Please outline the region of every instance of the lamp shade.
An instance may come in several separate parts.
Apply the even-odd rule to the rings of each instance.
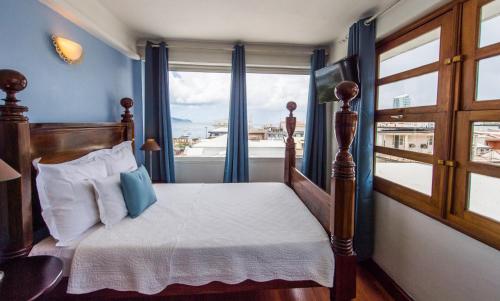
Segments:
[[[21,177],[21,176],[16,170],[11,167],[5,162],[1,159],[0,160],[0,182],[3,182],[15,179]]]
[[[57,52],[62,59],[69,64],[79,63],[83,55],[83,49],[81,45],[71,40],[60,37],[53,35],[52,40]]]
[[[147,139],[145,143],[142,145],[140,149],[142,150],[149,151],[158,151],[162,149],[160,147],[154,139]]]

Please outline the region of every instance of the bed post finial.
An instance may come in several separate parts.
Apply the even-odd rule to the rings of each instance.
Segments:
[[[23,121],[28,121],[27,117],[22,114],[28,111],[28,108],[25,106],[21,106],[16,103],[20,101],[16,97],[16,93],[17,93],[25,89],[27,85],[27,80],[25,76],[19,72],[14,70],[6,69],[0,69],[0,89],[6,93],[6,97],[4,98],[5,104],[0,106],[0,120]]]
[[[0,158],[21,174],[20,178],[11,180],[0,184],[0,200],[4,203],[0,207],[0,214],[2,218],[7,217],[5,222],[0,223],[0,262],[6,259],[27,255],[31,249],[33,235],[32,228],[31,183],[30,126],[24,112],[28,111],[28,107],[19,105],[15,94],[27,87],[27,78],[17,70],[1,69],[0,74],[0,89],[6,93],[5,104],[0,105]]]
[[[129,122],[133,121],[133,116],[130,111],[129,109],[133,106],[134,103],[132,99],[130,98],[123,98],[120,100],[120,104],[125,110],[124,114],[120,115],[122,116],[122,118],[121,122]]]
[[[293,115],[293,111],[297,109],[297,104],[292,101],[287,103],[286,107],[290,112],[288,117],[286,117],[286,127],[287,135],[285,153],[285,158],[284,181],[286,185],[291,186],[291,170],[295,167],[296,161],[295,163],[296,158],[295,149],[295,144],[293,136],[295,131],[296,123],[296,119]]]
[[[342,81],[335,89],[335,94],[342,102],[341,110],[335,113],[335,129],[336,137],[339,147],[333,166],[333,178],[332,189],[333,203],[330,210],[330,225],[332,246],[335,256],[335,270],[334,285],[332,293],[332,300],[350,300],[354,298],[356,293],[356,255],[353,248],[354,224],[355,196],[355,164],[352,156],[349,150],[354,138],[356,130],[358,118],[357,112],[350,111],[350,102],[359,94],[359,88],[357,84],[351,81]]]
[[[125,110],[123,114],[121,115],[122,119],[121,122],[125,124],[126,124],[126,131],[125,136],[126,134],[125,140],[130,141],[132,141],[132,148],[135,154],[135,146],[134,127],[133,114],[131,114],[130,109],[133,105],[134,103],[133,99],[127,97],[120,99],[120,104]]]

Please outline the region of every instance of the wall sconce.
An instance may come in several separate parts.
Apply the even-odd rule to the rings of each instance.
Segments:
[[[71,40],[60,37],[53,35],[52,40],[55,47],[56,51],[59,55],[66,63],[71,64],[80,63],[83,56],[83,49],[81,45]]]

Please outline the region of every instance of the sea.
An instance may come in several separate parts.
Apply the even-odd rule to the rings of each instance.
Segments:
[[[203,123],[172,119],[172,134],[175,139],[181,136],[188,136],[192,138],[208,138],[208,132],[214,129],[216,127],[210,122]]]
[[[177,118],[172,118],[172,134],[175,139],[181,136],[187,136],[193,139],[196,138],[202,138],[200,139],[208,138],[209,132],[214,129],[220,127],[220,125],[216,125],[217,121],[198,122],[194,122],[189,120]],[[253,124],[248,127],[257,128],[263,128],[264,124]]]

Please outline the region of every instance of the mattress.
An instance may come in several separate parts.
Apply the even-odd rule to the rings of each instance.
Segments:
[[[80,241],[99,228],[105,226],[101,224],[98,224],[88,230],[80,237],[76,240],[72,241],[70,245],[62,247],[56,246],[57,240],[50,236],[44,239],[35,245],[30,252],[29,256],[38,256],[45,255],[52,256],[60,258],[63,262],[63,276],[68,277],[70,273],[71,264],[76,249]]]
[[[242,183],[238,184],[155,184],[158,201],[135,219],[127,218],[111,228],[98,227],[79,242],[74,250],[68,284],[68,293],[79,294],[109,288],[121,291],[136,291],[146,294],[154,294],[175,283],[197,286],[216,281],[231,284],[239,283],[248,279],[260,282],[278,279],[293,281],[311,280],[328,287],[333,286],[334,262],[328,234],[291,189],[282,183]],[[69,249],[63,256],[70,257]]]

